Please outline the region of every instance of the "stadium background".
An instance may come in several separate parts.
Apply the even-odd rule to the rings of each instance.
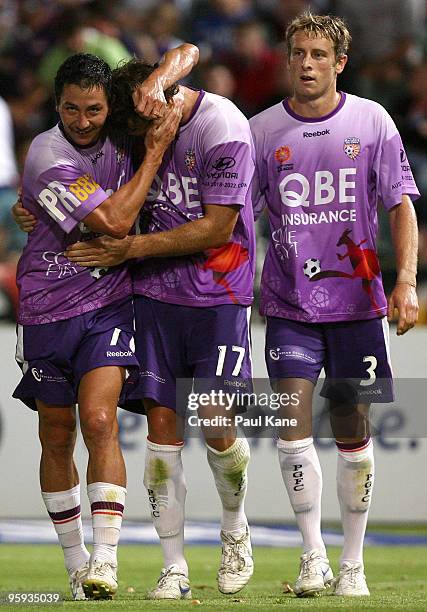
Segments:
[[[9,216],[28,145],[36,134],[52,126],[56,120],[52,95],[52,81],[58,65],[69,54],[83,50],[98,53],[114,67],[120,59],[136,54],[156,62],[164,51],[186,40],[200,46],[200,62],[186,83],[230,97],[248,117],[288,95],[283,34],[288,20],[308,7],[317,12],[338,14],[347,18],[353,35],[349,64],[339,82],[340,89],[377,100],[387,108],[398,125],[422,196],[416,203],[420,234],[419,271],[420,325],[399,340],[392,329],[392,356],[397,377],[418,380],[421,390],[410,404],[399,404],[384,412],[376,439],[377,479],[371,514],[371,523],[426,523],[427,488],[420,475],[427,463],[427,426],[408,426],[408,411],[415,409],[412,420],[422,414],[427,393],[421,391],[426,382],[427,304],[427,0],[172,0],[120,0],[113,2],[101,0],[0,0],[0,287],[0,384],[2,391],[0,399],[0,542],[25,539],[16,523],[8,524],[5,519],[22,520],[45,517],[38,486],[38,447],[36,416],[10,397],[20,373],[13,360],[17,293],[14,281],[16,263],[25,240]],[[282,484],[275,450],[270,440],[252,441],[252,459],[247,509],[249,518],[260,523],[293,523],[292,513]],[[142,483],[145,428],[144,420],[121,413],[121,438],[129,474],[127,518],[139,521],[149,520]],[[220,509],[201,443],[193,438],[183,454],[188,481],[187,517],[217,522]],[[330,521],[339,521],[339,511],[335,493],[335,470],[336,454],[331,440],[319,439],[318,446],[324,473],[324,518]],[[386,290],[390,290],[394,281],[393,260],[387,220],[382,214],[379,245]],[[263,377],[263,323],[255,313],[253,319],[253,351],[256,377]],[[258,225],[258,268],[261,264],[268,230],[263,220]],[[84,474],[85,453],[81,440],[78,444],[78,462]],[[34,539],[34,529],[29,531],[28,540]]]

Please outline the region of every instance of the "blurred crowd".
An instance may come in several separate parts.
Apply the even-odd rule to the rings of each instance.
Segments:
[[[10,214],[11,205],[16,201],[19,178],[29,144],[36,134],[53,126],[56,120],[52,83],[57,68],[68,55],[82,51],[94,53],[102,57],[114,68],[122,59],[137,55],[155,63],[166,50],[186,41],[196,43],[200,49],[200,64],[188,79],[188,84],[228,97],[249,117],[288,95],[284,33],[289,20],[309,7],[313,12],[338,14],[346,19],[353,37],[348,65],[340,78],[339,87],[348,92],[374,99],[385,106],[398,125],[422,196],[416,203],[420,232],[420,296],[424,304],[424,316],[427,321],[427,0],[251,0],[96,0],[0,0],[0,134],[2,153],[0,160],[0,318],[13,320],[16,304],[15,267],[26,236],[17,230]],[[393,257],[386,219],[383,215],[379,240],[386,290],[393,281]],[[262,240],[268,230],[261,225],[258,231]]]

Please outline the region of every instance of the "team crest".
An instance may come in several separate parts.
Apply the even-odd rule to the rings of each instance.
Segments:
[[[350,159],[355,160],[361,152],[360,138],[350,137],[345,139],[343,149],[345,153]]]
[[[290,160],[290,159],[292,155],[291,150],[289,146],[280,146],[275,152],[275,159],[281,164],[283,164]]]
[[[185,152],[185,156],[184,161],[187,168],[191,171],[195,168],[196,164],[195,152],[191,149],[187,149]]]
[[[115,155],[117,164],[121,164],[124,162],[125,156],[125,150],[120,148],[117,148],[115,151]]]

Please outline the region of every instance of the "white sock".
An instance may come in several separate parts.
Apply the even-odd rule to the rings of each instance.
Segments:
[[[216,487],[222,503],[222,512],[221,529],[236,536],[246,530],[247,522],[244,508],[244,504],[247,488],[247,468],[250,457],[250,450],[248,442],[245,438],[237,438],[231,446],[224,451],[219,451],[207,445],[207,458],[215,480]]]
[[[363,563],[363,544],[366,528],[374,481],[374,465],[373,444],[370,438],[359,449],[345,450],[346,445],[338,444],[337,479],[337,492],[340,505],[344,537],[344,545],[341,557],[341,565],[346,561]]]
[[[64,554],[64,560],[67,571],[71,573],[85,565],[88,561],[90,556],[85,546],[84,541],[82,525],[80,503],[80,485],[78,484],[70,490],[57,492],[42,492],[42,496],[47,510],[52,521]]]
[[[183,445],[160,445],[147,440],[147,447],[145,461],[144,484],[147,490],[150,510],[154,526],[159,536],[164,558],[164,567],[176,564],[188,576],[188,566],[184,556],[184,529],[185,501],[187,491],[181,456]]]
[[[87,492],[91,508],[94,546],[90,561],[104,561],[116,566],[117,564],[117,547],[119,539],[126,496],[126,489],[118,485],[104,482],[95,482],[87,486]]]
[[[317,453],[313,443],[313,437],[295,441],[286,441],[279,438],[277,444],[279,459],[283,480],[296,518],[297,524],[302,535],[304,552],[318,549],[326,558],[326,551],[321,532],[321,510],[322,476],[321,469]]]

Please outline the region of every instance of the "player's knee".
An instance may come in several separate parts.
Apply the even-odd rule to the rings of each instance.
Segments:
[[[39,437],[43,450],[51,453],[62,454],[68,454],[73,452],[76,438],[76,422],[75,417],[64,414],[63,418],[44,416],[39,420]]]
[[[103,445],[112,439],[118,436],[118,426],[116,416],[111,415],[106,411],[101,410],[93,411],[82,420],[81,421],[81,427],[83,436],[87,445]]]
[[[154,416],[148,420],[148,436],[150,440],[156,444],[165,445],[177,444],[182,442],[182,436],[178,431],[178,424],[175,413],[171,410],[169,410],[162,414]]]
[[[292,440],[285,440],[280,437],[277,441],[277,445],[279,460],[281,466],[293,465],[295,461],[294,456],[308,451],[312,448],[314,443],[312,436],[300,439]]]

